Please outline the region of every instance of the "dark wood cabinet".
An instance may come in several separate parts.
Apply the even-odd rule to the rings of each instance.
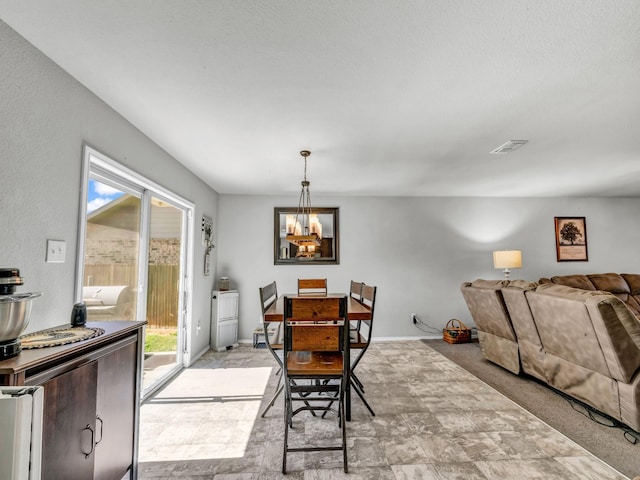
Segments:
[[[94,448],[95,438],[96,394],[97,362],[92,362],[55,377],[43,383],[45,408],[43,420],[42,476],[48,480],[93,479]]]
[[[137,351],[135,343],[124,346],[113,352],[98,359],[98,371],[96,421],[96,451],[94,475],[94,479],[104,480],[115,479],[120,480],[131,463],[131,455],[135,433],[134,428],[136,424],[134,416],[136,399],[136,372],[135,368]]]
[[[145,322],[91,322],[86,325],[104,329],[105,333],[96,338],[63,346],[23,351],[19,356],[0,362],[0,385],[42,385],[44,389],[43,439],[42,452],[42,479],[47,480],[118,480],[137,477],[137,445],[142,354],[142,328]]]

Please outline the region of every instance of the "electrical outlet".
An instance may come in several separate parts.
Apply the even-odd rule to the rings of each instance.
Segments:
[[[415,313],[412,313],[411,316],[411,320],[414,325],[417,324],[417,317]]]

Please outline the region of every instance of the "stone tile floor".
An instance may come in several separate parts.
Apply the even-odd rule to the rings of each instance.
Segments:
[[[358,398],[354,395],[352,419],[347,425],[349,474],[342,472],[341,452],[309,452],[288,454],[288,475],[281,474],[283,421],[283,401],[281,396],[263,419],[260,414],[275,390],[278,381],[274,360],[267,350],[244,346],[222,353],[210,351],[142,406],[139,469],[139,479],[260,480],[334,480],[343,478],[381,480],[491,480],[495,479],[594,480],[622,480],[627,478],[606,465],[583,449],[420,341],[372,343],[356,371],[365,385],[366,397],[377,414],[372,417]],[[318,418],[304,413],[295,417],[293,439],[299,442],[330,442],[340,436],[336,417]]]

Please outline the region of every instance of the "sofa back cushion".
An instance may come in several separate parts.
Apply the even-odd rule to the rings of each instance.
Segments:
[[[510,317],[517,338],[520,354],[522,369],[527,373],[545,381],[546,379],[544,372],[544,351],[539,336],[525,293],[536,289],[538,283],[521,280],[515,280],[510,282],[507,287],[502,288],[502,295]]]
[[[526,341],[540,345],[540,339],[527,301],[525,297],[525,292],[537,289],[537,283],[519,280],[510,282],[508,286],[502,288],[502,294],[516,334],[519,342]]]
[[[598,290],[612,293],[617,297],[624,302],[636,317],[640,318],[640,275],[633,274],[602,273],[604,274],[573,275],[555,276],[550,278],[541,278],[539,283],[543,284],[550,283],[572,287],[590,291]]]
[[[509,284],[507,280],[486,280],[478,279],[471,283],[466,282],[461,285],[461,290],[475,324],[478,330],[486,332],[511,340],[515,342],[516,338],[511,323],[500,289]]]
[[[625,280],[629,286],[630,293],[635,296],[640,296],[640,274],[624,274],[620,274]]]
[[[546,284],[538,287],[535,291],[527,292],[527,297],[544,348],[547,353],[584,368],[627,383],[640,367],[640,323],[619,298],[607,292],[582,290],[562,285]]]
[[[602,274],[591,274],[587,275],[591,283],[592,283],[596,290],[606,291],[615,294],[629,294],[630,290],[629,286],[625,280],[621,275],[614,273],[606,273]]]
[[[576,275],[555,276],[551,277],[550,281],[555,284],[559,285],[563,285],[584,290],[591,290],[589,291],[597,290],[587,275],[576,274]]]
[[[534,291],[526,292],[526,296],[532,312],[542,344],[546,353],[593,371],[609,376],[609,372],[595,333],[585,301],[595,295],[600,296],[607,295],[600,292],[589,291],[552,283],[541,285]]]

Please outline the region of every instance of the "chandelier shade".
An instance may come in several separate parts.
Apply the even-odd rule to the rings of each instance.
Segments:
[[[312,152],[303,149],[300,154],[304,159],[304,176],[300,186],[302,186],[297,210],[295,215],[287,215],[286,220],[286,240],[298,247],[297,256],[306,257],[313,257],[316,253],[316,249],[321,247],[322,241],[322,225],[319,220],[318,215],[313,213],[311,204],[310,191],[309,189],[310,183],[307,179],[306,173],[307,169],[307,159]]]

